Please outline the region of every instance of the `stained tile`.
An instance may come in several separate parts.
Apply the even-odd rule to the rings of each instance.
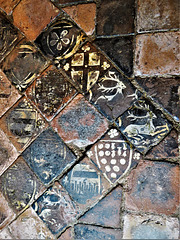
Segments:
[[[179,17],[177,9],[179,8],[179,1],[177,0],[172,0],[174,1],[168,0],[163,1],[149,0],[138,0],[137,17],[137,29],[139,32],[149,30],[177,28],[179,28],[179,25],[177,20]]]
[[[111,59],[127,76],[131,76],[133,72],[133,45],[134,37],[132,36],[123,36],[125,37],[106,38],[97,38],[95,41],[96,45],[108,55]]]
[[[9,51],[13,49],[11,48],[16,45],[19,40],[23,37],[20,33],[11,23],[4,14],[0,11],[0,63],[2,60]],[[1,8],[1,4],[4,4],[0,2],[0,6]]]
[[[105,118],[98,113],[96,109],[87,102],[81,94],[78,94],[68,106],[60,112],[60,113],[51,123],[53,127],[59,134],[64,141],[71,147],[77,147],[83,149],[89,145],[94,143],[97,139],[101,137],[108,128],[108,124]]]
[[[133,102],[139,98],[140,94],[126,77],[119,72],[113,68],[113,69],[109,70],[89,91],[85,96],[88,100],[92,103],[110,120],[115,119],[125,111],[127,110],[129,106],[133,104]]]
[[[111,183],[114,182],[121,177],[122,177],[133,167],[137,164],[142,157],[140,153],[133,150],[129,145],[120,132],[115,128],[111,128],[103,137],[97,143],[93,145],[87,153],[89,157],[102,172],[104,175]]]
[[[90,205],[94,202],[109,188],[109,184],[100,174],[96,169],[88,158],[84,158],[80,163],[76,164],[70,172],[61,179],[61,183],[63,186],[68,192],[74,201],[79,205],[81,209],[83,209]]]
[[[87,35],[91,35],[94,33],[95,29],[95,25],[96,9],[96,4],[94,3],[88,3],[84,4],[80,4],[73,6],[68,6],[62,9],[85,31]]]
[[[19,157],[15,163],[0,177],[0,189],[8,203],[15,212],[17,213],[24,209],[31,204],[32,204],[35,199],[43,192],[44,188],[43,186],[37,178],[25,163],[22,157]]]
[[[10,233],[8,229],[9,228],[4,228],[0,233],[0,239],[13,239],[14,238]]]
[[[7,14],[11,14],[11,13],[13,9],[20,1],[21,0],[7,0],[9,1],[5,0],[0,0],[0,8],[2,8]]]
[[[111,68],[111,64],[105,56],[101,54],[95,46],[94,46],[89,42],[88,42],[76,53],[70,58],[65,61],[62,62],[61,67],[65,70],[67,75],[72,79],[72,81],[76,83],[79,87],[81,89],[85,92],[89,90],[95,83],[107,70]]]
[[[98,203],[91,209],[82,216],[79,220],[81,222],[90,224],[95,225],[112,227],[117,228],[121,227],[120,226],[120,212],[122,197],[122,189],[120,186],[118,187],[110,193]]]
[[[29,86],[38,75],[40,73],[47,67],[48,63],[41,53],[36,49],[34,45],[26,40],[22,40],[16,47],[6,58],[2,63],[1,67],[4,72],[8,78],[17,89],[22,92]]]
[[[49,68],[45,70],[41,76],[36,80],[33,83],[26,91],[26,94],[29,99],[38,107],[46,118],[46,119],[51,120],[58,110],[61,110],[72,98],[76,93],[75,89],[67,80],[62,74],[59,70],[52,66],[49,67]]]
[[[74,221],[78,215],[77,214],[76,208],[75,206],[68,195],[64,190],[59,183],[56,182],[54,186],[48,189],[33,205],[34,210],[36,211],[38,215],[45,223],[51,231],[53,234],[57,234],[62,230],[69,224]]]
[[[9,138],[18,151],[21,151],[27,147],[33,139],[37,137],[37,136],[43,129],[47,127],[47,123],[37,111],[30,103],[25,97],[23,97],[0,119],[0,124],[2,129],[6,134]]]
[[[48,184],[56,177],[67,167],[74,162],[76,158],[73,154],[62,141],[58,135],[58,134],[54,133],[52,129],[48,128],[50,129],[45,130],[23,153],[23,156],[26,161],[32,169],[44,184]]]
[[[162,113],[158,110],[156,110],[152,104],[146,100],[142,98],[143,99],[139,100],[132,105],[118,120],[118,125],[123,134],[127,137],[127,138],[136,148],[136,149],[142,153],[146,153],[149,149],[158,144],[170,131],[172,127],[172,126]]]
[[[125,1],[119,0],[100,0],[97,9],[97,35],[112,35],[123,34],[132,33],[134,30],[134,0],[129,0]]]

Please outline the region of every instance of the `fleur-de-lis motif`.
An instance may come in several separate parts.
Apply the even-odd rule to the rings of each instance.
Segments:
[[[50,45],[53,46],[57,45],[57,49],[59,52],[62,48],[62,43],[66,45],[68,45],[70,42],[71,41],[67,38],[64,37],[68,34],[68,31],[67,30],[63,30],[60,35],[59,37],[58,34],[56,32],[52,32],[51,35],[52,40],[50,41]]]

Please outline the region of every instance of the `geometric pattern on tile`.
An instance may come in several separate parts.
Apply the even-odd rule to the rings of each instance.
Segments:
[[[29,168],[24,161],[22,157],[19,157],[16,161],[0,178],[0,190],[3,194],[9,205],[13,210],[17,213],[29,206],[40,195],[44,189],[44,187],[42,184],[32,172]]]
[[[69,58],[61,64],[61,67],[66,71],[67,75],[71,78],[74,83],[78,84],[79,88],[85,92],[90,90],[91,87],[95,84],[98,79],[104,75],[107,70],[111,67],[111,63],[109,61],[104,55],[102,55],[98,49],[90,43],[88,42],[70,58]]]
[[[27,97],[37,106],[48,120],[51,120],[57,111],[64,107],[64,105],[68,103],[74,95],[75,95],[76,91],[73,86],[69,83],[59,70],[57,70],[54,66],[50,66],[39,78],[35,80],[31,86],[26,90]]]
[[[136,149],[142,153],[146,153],[149,149],[158,144],[170,131],[172,127],[172,126],[162,113],[158,110],[156,110],[152,104],[146,100],[142,99],[135,102],[122,116],[118,118],[118,123],[119,128],[129,141],[134,145]]]
[[[102,172],[103,174],[111,183],[114,182],[124,175],[128,172],[130,168],[134,167],[137,164],[141,157],[141,154],[137,152],[132,149],[124,138],[122,134],[115,128],[112,128],[99,141],[91,147],[91,148],[87,153],[88,156]]]
[[[73,153],[71,151],[63,142],[57,133],[56,133],[51,129],[47,129],[23,152],[23,157],[32,169],[44,184],[48,184],[56,177],[67,167],[74,162],[76,158],[75,157]]]
[[[51,187],[33,204],[33,208],[41,219],[42,219],[53,234],[57,234],[61,231],[70,223],[74,221],[78,215],[77,214],[76,207],[68,195],[59,183],[56,182],[53,187]]]
[[[86,95],[86,98],[92,103],[110,120],[116,118],[122,114],[123,112],[127,110],[129,106],[133,104],[133,102],[139,98],[140,94],[134,87],[126,77],[121,74],[121,73],[114,69],[111,69],[98,81]]]

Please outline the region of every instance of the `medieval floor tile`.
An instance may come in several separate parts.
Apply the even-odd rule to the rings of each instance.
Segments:
[[[49,188],[33,205],[34,210],[35,210],[41,219],[42,219],[53,234],[57,234],[62,230],[69,224],[74,221],[78,215],[77,212],[76,207],[68,195],[59,183],[56,182],[53,187]]]
[[[97,35],[112,35],[123,34],[132,33],[134,30],[134,0],[129,0],[125,1],[119,0],[100,0],[97,9]]]
[[[53,130],[49,128],[42,133],[41,134],[23,153],[23,157],[29,165],[31,168],[44,184],[48,184],[56,177],[66,168],[72,164],[75,161],[76,157],[71,151],[63,142],[57,133],[53,133],[55,132]]]
[[[96,205],[91,209],[84,215],[78,220],[81,222],[86,223],[94,225],[98,225],[111,227],[118,228],[120,227],[120,212],[122,197],[122,189],[120,186],[118,187],[110,193],[104,198]]]
[[[2,8],[7,14],[11,14],[13,9],[21,0],[7,0],[9,1],[5,0],[0,0],[0,8]]]
[[[179,28],[178,22],[177,20],[179,17],[177,9],[179,8],[179,1],[177,0],[172,0],[174,1],[168,0],[163,1],[149,0],[138,0],[137,17],[137,29],[139,32],[149,30],[164,29]]]
[[[96,9],[96,4],[94,3],[90,3],[86,4],[80,4],[73,6],[69,6],[62,9],[85,31],[87,35],[91,35],[94,33],[95,29],[95,25]]]
[[[13,222],[8,227],[10,232],[14,237],[16,239],[45,239],[50,240],[55,239],[51,232],[49,230],[42,221],[37,215],[31,207],[24,212]]]
[[[5,14],[3,14],[0,10],[0,63],[2,60],[8,52],[12,50],[13,46],[15,46],[19,40],[23,37],[21,33],[14,27],[6,17]],[[1,6],[1,0],[0,2],[0,8]]]
[[[0,177],[0,189],[8,203],[15,212],[17,213],[26,208],[31,204],[32,204],[35,199],[37,199],[40,194],[45,190],[44,187],[26,164],[22,157],[19,157],[15,163]]]
[[[59,240],[74,240],[73,234],[73,230],[71,227],[67,229],[58,239]]]
[[[38,107],[46,119],[51,120],[52,120],[57,111],[61,110],[72,98],[74,95],[75,97],[76,92],[75,88],[67,81],[66,77],[63,76],[62,73],[53,66],[50,66],[49,68],[45,70],[41,76],[35,80],[31,86],[26,90],[26,94],[29,99]]]
[[[15,88],[15,87],[11,85],[5,74],[0,70],[0,117],[18,100],[21,96]]]
[[[95,40],[95,44],[105,52],[127,76],[131,76],[133,72],[133,45],[134,37],[132,36],[123,36],[125,37],[106,38],[98,38]]]
[[[2,129],[9,138],[18,151],[21,151],[27,147],[33,139],[37,137],[37,136],[41,131],[47,127],[47,123],[46,122],[37,111],[29,102],[25,97],[23,97],[0,119],[0,125]]]
[[[99,113],[97,111],[92,105],[88,103],[80,93],[73,99],[71,103],[67,105],[67,107],[60,112],[60,113],[51,123],[53,127],[59,134],[66,144],[73,148],[73,147],[83,149],[89,145],[94,143],[98,139],[107,131],[108,127],[108,123],[104,117]]]
[[[79,205],[81,209],[83,209],[90,205],[98,199],[109,187],[110,186],[107,180],[106,180],[101,176],[100,172],[97,171],[95,167],[88,158],[84,158],[80,163],[76,164],[70,172],[64,176],[63,177],[60,181],[63,186],[67,191],[75,202]]]
[[[22,40],[16,47],[5,59],[2,63],[1,68],[8,78],[17,89],[22,92],[26,89],[41,72],[48,66],[48,62],[46,60],[42,55],[36,48],[34,45],[26,40]]]
[[[138,35],[136,38],[136,50],[135,55],[134,72],[135,76],[142,76],[140,77],[151,76],[177,75],[180,73],[179,64],[179,32],[168,32],[166,33],[162,33],[148,34]]]
[[[111,229],[94,226],[89,225],[77,224],[74,229],[75,233],[75,240],[82,240],[84,239],[89,240],[110,239],[117,240],[122,239],[122,234],[121,230]]]
[[[124,222],[123,239],[178,239],[179,235],[179,224],[178,219],[174,218],[168,218],[159,216],[147,215],[143,216],[129,215],[128,214],[124,216]]]
[[[1,129],[0,130],[0,174],[1,176],[3,172],[16,160],[19,154],[18,153],[14,146],[12,144]]]
[[[133,104],[118,120],[118,125],[121,131],[127,138],[135,147],[136,149],[142,153],[146,153],[149,149],[158,144],[170,131],[172,127],[172,126],[162,113],[158,110],[156,110],[152,104],[143,98]]]
[[[95,84],[97,80],[105,74],[105,72],[112,67],[111,64],[107,58],[103,55],[100,52],[95,46],[88,42],[83,46],[82,45],[81,49],[70,58],[65,61],[62,61],[61,67],[65,70],[67,75],[72,79],[72,81],[76,83],[79,87],[81,89],[85,92],[89,90]]]
[[[40,1],[42,0],[22,0],[18,5],[13,12],[14,25],[20,29],[25,35],[29,40],[35,40],[40,33],[46,26],[46,25],[50,23],[50,21],[58,15],[60,11],[49,1],[47,0]]]
[[[152,162],[147,161],[145,162],[141,162],[136,169],[136,171],[133,170],[127,180],[128,188],[127,192],[125,194],[125,204],[127,209],[135,211],[169,215],[174,214],[178,214],[178,209],[180,201],[179,194],[179,178],[180,174],[178,165],[168,163],[160,162]]]
[[[14,239],[14,238],[10,233],[8,229],[9,228],[4,228],[0,233],[0,239]]]
[[[80,3],[84,3],[82,2],[86,3],[87,1],[85,0],[50,0],[52,3],[58,7],[61,7],[65,5],[70,5],[74,4],[75,5],[80,2]],[[94,2],[94,0],[88,0],[89,3],[90,2]]]
[[[113,68],[113,69],[109,70],[89,91],[85,96],[88,100],[98,108],[100,112],[102,112],[109,120],[113,120],[115,119],[128,109],[129,106],[133,104],[140,96],[141,95],[126,77],[119,72]]]
[[[88,156],[102,172],[103,174],[111,183],[114,182],[125,175],[131,168],[137,165],[138,161],[142,158],[140,153],[133,150],[129,145],[122,135],[116,128],[112,128],[103,137],[97,143],[93,145],[87,153]]]

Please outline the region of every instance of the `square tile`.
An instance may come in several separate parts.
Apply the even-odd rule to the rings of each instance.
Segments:
[[[149,149],[158,144],[170,131],[172,127],[172,126],[162,113],[158,110],[156,110],[154,106],[151,103],[144,99],[141,99],[134,103],[118,120],[118,125],[121,131],[126,137],[135,147],[136,149],[142,153],[146,153]]]
[[[107,58],[102,54],[101,54],[99,50],[89,42],[87,43],[81,47],[81,49],[76,52],[72,57],[67,59],[66,61],[62,61],[61,68],[66,71],[66,73],[72,80],[83,92],[87,92],[106,71],[111,68],[111,64]]]
[[[119,178],[124,176],[129,170],[137,164],[142,157],[140,153],[136,151],[131,147],[130,146],[124,138],[122,134],[115,128],[111,128],[98,142],[93,145],[87,153],[88,156],[102,172],[104,176],[108,179],[108,181],[112,183],[119,179]]]
[[[72,201],[68,195],[59,183],[56,182],[53,187],[50,187],[33,205],[33,207],[36,212],[41,219],[42,219],[53,234],[57,234],[61,231],[69,224],[75,221],[77,216],[77,212],[75,204]]]
[[[45,190],[43,185],[41,183],[26,164],[22,157],[19,157],[16,161],[0,178],[0,189],[8,203],[14,211],[15,213],[19,213],[20,212],[34,202],[35,198],[36,200],[41,193]]]
[[[25,97],[23,97],[0,119],[0,124],[2,129],[9,138],[18,151],[21,151],[27,147],[33,139],[37,137],[37,136],[41,131],[47,127],[47,123],[46,122],[38,112],[30,103]]]
[[[58,70],[53,66],[50,66],[49,68],[45,70],[41,76],[35,80],[31,86],[26,90],[26,94],[29,99],[38,107],[46,119],[51,120],[53,118],[57,111],[60,111],[73,97],[76,93],[76,89],[68,82],[66,77]]]
[[[25,91],[25,90],[42,71],[48,66],[48,62],[46,60],[42,55],[32,43],[27,41],[28,40],[22,40],[14,49],[5,59],[1,64],[1,68],[6,75],[7,77],[17,89],[21,92]]]
[[[71,151],[63,142],[57,133],[56,132],[55,134],[53,130],[49,128],[42,133],[41,134],[23,153],[23,157],[29,165],[31,168],[44,184],[48,184],[56,177],[66,168],[70,166],[75,160],[76,158],[74,154]]]
[[[66,144],[73,148],[78,148],[84,150],[84,148],[93,143],[97,141],[105,132],[108,128],[108,123],[104,117],[90,104],[85,99],[80,93],[73,100],[70,104],[68,104],[66,108],[61,111],[59,115],[57,115],[51,123],[53,127],[59,134]]]

